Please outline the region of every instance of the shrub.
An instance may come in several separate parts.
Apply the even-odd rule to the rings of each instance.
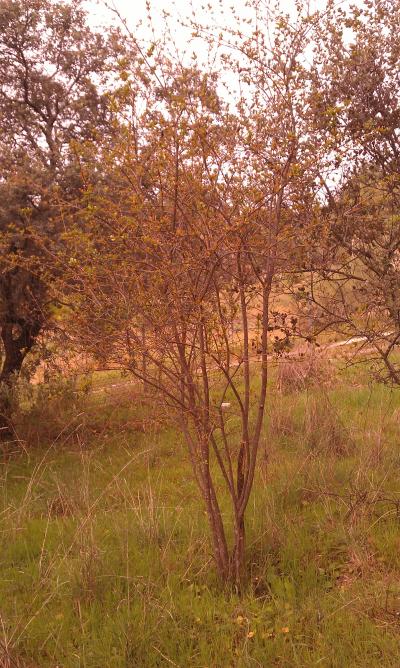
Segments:
[[[76,377],[66,377],[58,374],[51,377],[48,382],[35,385],[23,378],[19,379],[16,384],[15,401],[13,412],[13,419],[17,440],[20,444],[29,446],[49,443],[59,439],[65,440],[85,423],[85,399],[90,385],[79,385]]]

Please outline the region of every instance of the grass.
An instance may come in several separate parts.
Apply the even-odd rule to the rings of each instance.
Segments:
[[[86,408],[87,417],[80,430],[73,428],[68,436],[1,461],[0,519],[1,523],[0,584],[0,666],[7,668],[148,668],[170,666],[197,668],[287,667],[366,668],[399,666],[400,614],[400,507],[399,394],[381,385],[368,385],[352,370],[330,389],[323,401],[318,389],[281,396],[272,391],[259,469],[247,516],[249,584],[242,598],[218,587],[209,548],[207,525],[181,439],[171,426],[162,429],[129,394],[96,396]]]

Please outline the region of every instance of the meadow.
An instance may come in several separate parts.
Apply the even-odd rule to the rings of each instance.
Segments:
[[[98,378],[95,386],[105,391],[79,395],[62,393],[30,408],[28,441],[1,457],[0,658],[1,668],[147,668],[173,666],[183,668],[300,667],[317,666],[334,668],[399,666],[400,588],[399,392],[371,381],[361,369],[338,372],[329,386],[315,385],[296,392],[277,392],[275,377],[270,382],[268,411],[258,469],[247,517],[249,577],[242,595],[218,584],[209,547],[207,522],[181,437],[172,424],[163,426],[157,418],[157,406],[144,405],[136,385],[110,388],[110,379]]]

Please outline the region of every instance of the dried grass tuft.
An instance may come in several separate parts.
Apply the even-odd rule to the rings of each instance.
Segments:
[[[332,382],[334,375],[332,366],[323,351],[319,351],[313,346],[309,346],[302,350],[296,351],[296,354],[291,353],[279,359],[277,369],[277,390],[283,394],[288,394],[294,392],[300,392],[312,387],[319,386],[328,387]]]
[[[305,406],[303,434],[310,449],[316,453],[328,453],[340,457],[349,455],[355,445],[349,431],[343,423],[338,413],[330,401],[325,391],[317,395],[311,394],[308,398]]]

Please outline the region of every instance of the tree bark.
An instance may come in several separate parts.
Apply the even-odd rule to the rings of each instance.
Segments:
[[[232,553],[231,566],[231,579],[237,589],[238,593],[240,593],[242,588],[245,562],[245,528],[244,515],[235,517],[234,544]]]
[[[12,392],[13,383],[20,373],[22,365],[26,355],[32,348],[41,329],[41,325],[38,321],[34,322],[30,322],[20,319],[16,322],[8,322],[4,323],[1,329],[1,338],[3,343],[4,353],[4,360],[0,375],[0,440],[10,440],[13,436],[12,413],[12,404],[10,396]]]

